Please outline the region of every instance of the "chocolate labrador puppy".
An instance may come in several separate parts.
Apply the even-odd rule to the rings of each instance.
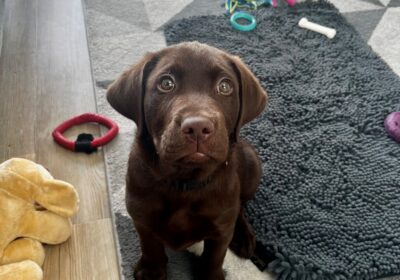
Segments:
[[[224,280],[222,265],[228,246],[240,257],[248,258],[252,255],[255,245],[254,234],[244,215],[244,204],[253,196],[260,181],[261,171],[260,161],[253,147],[238,136],[240,128],[260,114],[266,105],[267,95],[256,78],[238,58],[208,45],[193,42],[174,45],[157,52],[148,54],[136,64],[122,74],[108,89],[107,100],[116,110],[136,123],[137,130],[129,161],[127,176],[126,204],[140,238],[142,255],[135,269],[135,278],[141,280],[153,280],[166,279],[166,269],[167,257],[164,251],[165,246],[180,251],[204,239],[204,251],[200,259],[201,268],[196,274],[197,279],[208,280]]]

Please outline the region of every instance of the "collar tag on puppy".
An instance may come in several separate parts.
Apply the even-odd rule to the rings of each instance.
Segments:
[[[204,187],[210,183],[212,179],[211,175],[210,177],[209,177],[205,180],[200,182],[195,180],[177,180],[174,185],[176,189],[183,192],[188,191],[194,190],[195,189],[199,189]]]

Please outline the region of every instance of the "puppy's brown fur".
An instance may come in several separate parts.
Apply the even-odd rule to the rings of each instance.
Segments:
[[[141,240],[142,256],[135,270],[135,278],[152,280],[165,279],[167,258],[164,251],[165,246],[178,250],[184,249],[196,242],[204,240],[205,244],[201,260],[202,269],[195,274],[199,280],[224,280],[222,265],[228,246],[241,257],[251,257],[255,246],[255,237],[243,214],[244,205],[254,194],[259,183],[261,172],[260,162],[253,147],[239,137],[239,131],[242,126],[259,115],[266,105],[267,95],[255,77],[239,58],[212,47],[195,42],[178,44],[148,55],[121,75],[108,89],[107,98],[111,105],[123,115],[135,121],[137,128],[136,138],[130,155],[127,179],[126,204]],[[191,190],[185,189],[188,184]]]

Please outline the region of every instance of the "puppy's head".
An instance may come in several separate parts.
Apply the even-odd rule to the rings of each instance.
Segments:
[[[229,142],[237,139],[241,127],[259,115],[266,105],[267,95],[256,78],[239,58],[207,45],[195,42],[175,45],[154,53],[148,54],[140,61],[122,74],[108,89],[107,98],[109,102],[118,112],[134,121],[137,125],[137,135],[139,139],[144,137],[152,142],[160,160],[171,164],[190,165],[196,166],[213,163],[217,164],[226,161],[229,150]]]

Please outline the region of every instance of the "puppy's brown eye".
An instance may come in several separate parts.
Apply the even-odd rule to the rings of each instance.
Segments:
[[[175,83],[172,77],[168,76],[163,76],[165,77],[162,77],[159,84],[158,85],[158,89],[163,92],[171,92],[175,87]]]
[[[222,95],[228,96],[232,94],[233,90],[233,82],[228,79],[222,79],[219,83],[217,89],[218,93]]]

